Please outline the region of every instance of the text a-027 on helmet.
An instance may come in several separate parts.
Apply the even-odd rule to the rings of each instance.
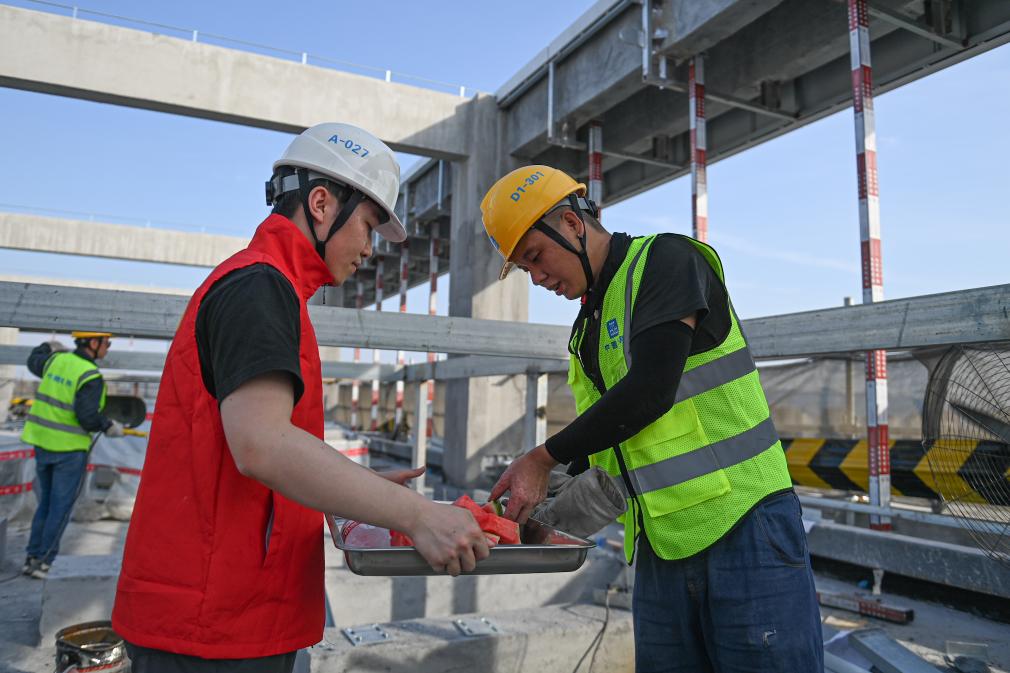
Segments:
[[[328,140],[328,142],[338,145],[342,145],[351,152],[364,158],[369,155],[369,151],[351,139],[345,138],[340,138],[338,134],[333,134]]]

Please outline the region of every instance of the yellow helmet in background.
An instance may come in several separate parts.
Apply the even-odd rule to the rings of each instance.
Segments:
[[[542,165],[531,165],[514,170],[497,181],[488,191],[481,203],[482,220],[487,234],[492,244],[505,260],[499,278],[504,279],[513,266],[509,260],[519,241],[540,218],[561,201],[573,194],[585,197],[586,185],[577,182],[561,170]]]
[[[73,331],[71,334],[72,338],[77,339],[98,338],[107,337],[111,338],[113,334],[109,332],[91,331]]]

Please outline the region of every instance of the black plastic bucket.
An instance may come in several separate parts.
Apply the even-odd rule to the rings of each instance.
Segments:
[[[126,655],[124,641],[112,628],[111,621],[96,621],[74,625],[60,630],[56,635],[56,673],[72,672],[85,673],[101,671],[105,673],[116,673],[129,670],[129,663]]]

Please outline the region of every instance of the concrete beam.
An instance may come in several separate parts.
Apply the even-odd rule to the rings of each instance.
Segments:
[[[811,555],[845,562],[869,568],[881,568],[885,571],[949,586],[1010,598],[1010,568],[995,562],[979,549],[933,540],[928,540],[890,532],[886,533],[823,521],[816,524],[807,535]]]
[[[370,129],[396,151],[452,159],[466,156],[464,99],[457,96],[237,50],[110,25],[0,5],[0,85],[14,88],[295,133],[331,117]]]
[[[186,232],[39,216],[29,214],[5,212],[0,214],[0,247],[21,250],[204,267],[213,267],[248,244],[248,239],[220,235]],[[0,18],[6,9],[0,5]]]
[[[631,673],[634,669],[634,643],[631,612],[583,603],[468,615],[473,618],[487,617],[500,630],[496,634],[477,637],[463,635],[449,617],[412,620],[380,625],[391,636],[384,642],[358,646],[353,646],[340,629],[326,629],[322,643],[310,649],[310,670],[314,672],[333,671],[480,671],[484,673],[512,673],[519,671],[595,670],[616,673]]]

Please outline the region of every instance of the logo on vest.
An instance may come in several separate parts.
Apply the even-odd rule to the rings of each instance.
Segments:
[[[612,339],[617,338],[620,333],[620,330],[616,318],[608,320],[607,325],[608,334]]]

